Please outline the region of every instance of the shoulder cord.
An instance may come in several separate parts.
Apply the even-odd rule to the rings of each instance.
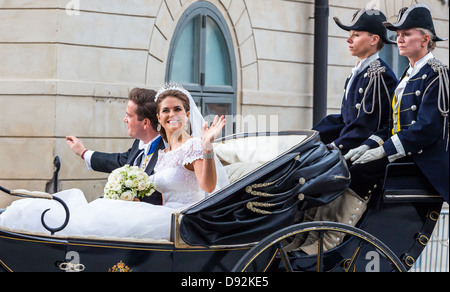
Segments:
[[[425,90],[423,96],[424,97],[429,89],[435,82],[435,81],[439,80],[438,103],[438,107],[439,111],[444,118],[443,125],[443,139],[445,140],[447,135],[446,151],[448,151],[450,137],[449,128],[449,98],[450,94],[449,89],[449,82],[448,71],[449,67],[444,64],[440,61],[436,59],[432,59],[427,62],[438,75],[428,86]]]
[[[374,111],[377,92],[378,92],[379,116],[378,124],[377,129],[380,130],[382,110],[381,99],[382,98],[381,94],[381,83],[383,84],[384,88],[389,99],[389,104],[391,104],[390,99],[390,94],[384,79],[383,73],[387,72],[386,71],[386,67],[381,65],[381,64],[378,60],[374,60],[369,66],[367,73],[370,79],[368,85],[365,90],[364,95],[361,102],[361,107],[366,114],[372,114]],[[372,98],[372,108],[369,110],[366,109],[366,97],[368,93],[372,86],[372,84],[374,88]],[[358,109],[358,117],[360,113],[360,109]]]

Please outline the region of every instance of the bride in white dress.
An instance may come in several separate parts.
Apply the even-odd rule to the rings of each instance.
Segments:
[[[204,198],[205,192],[209,193],[229,183],[223,167],[215,156],[213,151],[212,142],[222,130],[225,124],[224,117],[216,117],[212,125],[208,128],[189,93],[179,85],[172,83],[168,83],[159,92],[157,96],[158,129],[169,146],[164,150],[160,150],[153,178],[155,187],[163,196],[164,203],[162,207],[145,203],[104,199],[97,199],[90,203],[86,201],[82,192],[75,189],[61,192],[55,195],[65,201],[69,208],[71,216],[69,223],[66,228],[56,234],[64,236],[89,236],[148,239],[162,239],[169,240],[172,213],[180,211]],[[23,199],[14,202],[0,217],[0,225],[12,229],[34,232],[46,232],[40,221],[40,216],[45,209],[52,208],[45,216],[46,223],[51,227],[61,225],[64,220],[64,213],[57,202],[40,199]]]

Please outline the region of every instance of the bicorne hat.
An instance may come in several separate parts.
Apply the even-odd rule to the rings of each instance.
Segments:
[[[436,42],[439,41],[444,41],[448,39],[438,37],[435,31],[433,20],[429,8],[424,4],[418,4],[412,6],[408,8],[402,8],[399,13],[397,23],[392,23],[387,21],[383,23],[386,27],[388,29],[393,31],[406,29],[417,28],[421,28],[426,29],[433,33],[434,36],[432,40]]]
[[[375,9],[368,9],[364,8],[356,12],[350,25],[345,25],[336,17],[333,18],[337,25],[341,28],[347,31],[353,30],[358,31],[366,31],[371,33],[376,34],[387,44],[396,44],[396,42],[391,41],[388,37],[386,28],[383,24],[387,19],[385,15],[379,10]]]

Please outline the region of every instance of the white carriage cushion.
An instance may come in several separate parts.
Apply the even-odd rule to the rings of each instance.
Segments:
[[[214,144],[214,150],[222,163],[227,173],[227,174],[231,184],[266,163],[274,159],[278,156],[300,143],[308,136],[304,135],[294,135],[292,136],[265,136],[251,137],[228,140],[224,142]]]
[[[308,136],[304,135],[295,135],[291,136],[263,136],[242,138],[229,140],[222,143],[214,143],[214,150],[224,166],[227,165],[239,162],[249,162],[263,164],[270,161],[303,141]]]
[[[240,179],[240,178],[253,171],[262,165],[261,163],[245,162],[239,162],[224,166],[226,172],[228,176],[230,183],[233,183]]]

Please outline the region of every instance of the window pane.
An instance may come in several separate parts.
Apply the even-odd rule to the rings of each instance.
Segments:
[[[198,66],[199,44],[199,17],[195,17],[185,26],[182,33],[179,38],[174,54],[171,72],[170,80],[185,84],[199,83],[198,76]]]
[[[221,115],[227,116],[232,115],[231,110],[231,104],[210,103],[209,103],[206,103],[206,105],[205,112],[206,116],[212,117],[211,123],[213,119],[216,115],[222,116]]]
[[[211,18],[207,16],[206,29],[206,52],[205,85],[231,85],[231,73],[229,53],[227,47],[226,42],[222,33],[215,21]]]
[[[227,103],[207,103],[205,104],[204,115],[205,121],[206,121],[210,124],[213,122],[216,115],[220,116],[224,115],[227,119],[228,118],[232,115],[232,111],[231,104]],[[222,132],[217,138],[225,137],[234,133],[234,127],[235,127],[234,123],[232,119],[228,119],[226,123],[224,128],[223,128]]]
[[[394,72],[398,78],[400,78],[409,65],[409,61],[406,57],[399,55],[399,52],[397,46],[385,46],[381,52],[380,53],[380,58],[384,60],[391,68]]]

